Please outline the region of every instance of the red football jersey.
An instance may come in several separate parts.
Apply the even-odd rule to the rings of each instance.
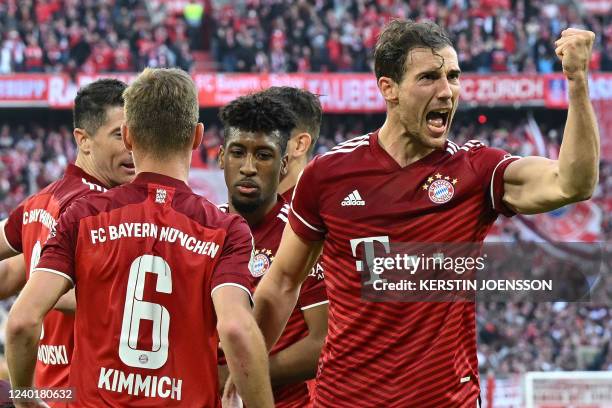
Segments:
[[[288,203],[290,203],[292,200],[293,193],[295,188],[295,186],[293,186],[283,193],[281,195],[284,200]]]
[[[38,268],[62,275],[75,284],[78,308],[75,325],[76,334],[70,381],[76,389],[77,405],[96,407],[101,405],[138,407],[169,406],[219,407],[217,362],[218,338],[215,314],[211,294],[219,287],[229,285],[240,287],[250,294],[252,290],[252,278],[249,269],[253,248],[251,234],[245,221],[239,216],[225,214],[205,199],[197,195],[182,181],[154,173],[140,173],[133,182],[96,196],[75,202],[63,215],[43,250]]]
[[[306,337],[308,333],[308,327],[304,319],[303,311],[307,309],[328,303],[324,281],[324,272],[321,263],[317,263],[303,284],[299,295],[297,304],[291,315],[281,336],[271,351],[271,356]],[[286,225],[289,207],[280,195],[276,206],[256,225],[251,227],[254,240],[255,250],[252,269],[256,284],[270,268],[280,243],[283,231]],[[302,382],[279,387],[273,389],[276,408],[304,408],[309,404],[310,398],[306,382]],[[219,207],[224,211],[228,211],[227,204]]]
[[[321,358],[314,400],[314,407],[384,407],[388,408],[425,407],[475,407],[479,391],[476,346],[475,306],[472,302],[436,303],[367,302],[361,299],[361,269],[364,251],[397,243],[420,242],[481,242],[499,213],[512,214],[503,204],[503,176],[506,166],[516,159],[502,150],[489,148],[473,140],[461,147],[449,141],[446,146],[403,168],[380,146],[377,133],[350,139],[311,162],[304,171],[296,187],[289,218],[293,231],[306,240],[325,240],[323,255],[326,272],[326,284],[330,303],[328,336]]]
[[[67,167],[64,177],[27,199],[10,214],[3,229],[8,243],[17,252],[23,252],[28,275],[36,266],[40,257],[42,247],[46,242],[51,230],[55,225],[59,217],[72,201],[89,194],[106,191],[101,182],[86,173],[80,168],[72,164]],[[42,330],[35,373],[35,387],[67,387],[70,363],[74,344],[73,339],[74,318],[70,315],[53,310],[48,313],[43,322]]]

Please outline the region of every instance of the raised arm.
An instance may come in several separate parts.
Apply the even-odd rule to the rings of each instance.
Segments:
[[[261,280],[255,292],[255,318],[263,335],[269,351],[279,338],[296,303],[301,285],[321,253],[323,241],[307,241],[295,234],[289,223],[285,227],[280,245],[270,269]]]
[[[567,119],[558,160],[551,160],[541,157],[525,157],[510,164],[504,174],[504,202],[517,212],[527,214],[547,212],[571,203],[588,199],[592,195],[598,180],[599,152],[599,134],[595,114],[589,98],[588,83],[588,66],[595,35],[589,31],[570,28],[562,32],[560,39],[556,41],[556,53],[562,62],[564,74],[568,82],[569,104]]]
[[[212,295],[218,322],[217,329],[226,358],[231,376],[239,394],[248,407],[259,408],[272,408],[274,404],[268,371],[268,361],[264,341],[252,315],[248,295],[243,289],[229,285],[216,288]]]

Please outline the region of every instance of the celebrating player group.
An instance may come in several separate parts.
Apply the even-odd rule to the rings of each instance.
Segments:
[[[14,209],[0,227],[0,297],[20,293],[8,316],[6,352],[12,389],[72,389],[75,394],[67,400],[15,399],[15,406],[134,407],[231,407],[336,408],[477,407],[480,393],[476,348],[475,305],[471,302],[370,302],[361,298],[363,261],[374,248],[409,242],[482,242],[497,217],[546,212],[590,197],[598,180],[599,136],[588,90],[588,65],[595,34],[570,27],[554,43],[568,86],[569,107],[559,159],[514,156],[473,139],[461,146],[447,138],[459,101],[461,72],[456,51],[444,30],[434,23],[393,20],[383,30],[375,47],[374,68],[379,90],[386,103],[386,120],[380,129],[349,140],[312,159],[323,113],[317,96],[297,88],[275,87],[237,98],[220,110],[225,135],[219,157],[228,192],[227,202],[214,204],[193,192],[187,183],[193,149],[199,148],[203,135],[196,89],[191,76],[177,69],[145,69],[129,87],[118,80],[100,79],[80,89],[74,102],[74,135],[79,154],[61,178]]]

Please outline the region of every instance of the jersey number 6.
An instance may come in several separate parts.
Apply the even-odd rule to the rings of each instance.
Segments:
[[[132,262],[129,275],[119,348],[119,356],[122,362],[131,367],[154,369],[162,367],[167,361],[169,344],[168,340],[170,317],[168,310],[162,305],[145,301],[143,299],[146,273],[152,273],[157,275],[156,292],[171,294],[172,290],[171,270],[166,261],[161,257],[152,255],[144,255],[137,258]],[[140,322],[143,319],[151,320],[153,324],[152,335],[152,350],[141,350],[137,348],[138,337]]]

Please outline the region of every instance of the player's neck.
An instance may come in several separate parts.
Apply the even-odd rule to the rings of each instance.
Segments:
[[[241,215],[247,222],[250,227],[256,226],[263,221],[266,216],[276,205],[278,201],[278,196],[275,194],[269,201],[264,203],[260,206],[254,211],[249,213],[243,213],[236,210],[229,199],[229,203],[230,213],[236,213]]]
[[[160,160],[160,159],[149,156],[138,158],[138,160],[134,154],[134,163],[136,170],[136,174],[144,172],[149,172],[159,174],[180,180],[188,184],[188,180],[190,161],[181,160],[180,158],[167,158]]]
[[[402,167],[407,166],[421,159],[429,154],[435,149],[422,144],[414,137],[408,134],[403,126],[397,121],[390,121],[388,117],[378,133],[378,141],[381,147]]]
[[[110,180],[98,171],[97,170],[90,157],[82,154],[77,154],[77,157],[75,161],[74,165],[78,167],[83,171],[103,184],[104,187],[109,188],[113,187],[114,185],[111,180]]]
[[[306,162],[302,163],[289,163],[289,170],[286,176],[280,182],[277,190],[279,194],[284,194],[288,190],[294,187],[297,183],[299,175],[306,165]]]

